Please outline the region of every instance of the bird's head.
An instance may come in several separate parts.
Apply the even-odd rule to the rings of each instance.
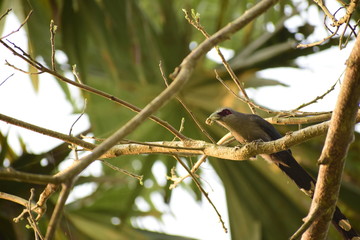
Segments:
[[[235,113],[236,113],[233,109],[229,108],[223,108],[221,109],[220,109],[211,114],[206,120],[206,124],[210,125],[215,121],[219,123],[220,124],[224,122],[226,122],[226,120],[233,118]]]

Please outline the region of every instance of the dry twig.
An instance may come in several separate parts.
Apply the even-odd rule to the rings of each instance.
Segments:
[[[50,69],[44,66],[40,63],[36,61],[28,54],[19,47],[14,44],[10,42],[13,46],[13,48],[7,44],[2,40],[0,40],[0,43],[10,50],[15,56],[17,56],[25,61],[29,64],[36,68],[40,72],[30,74],[37,74],[48,73],[58,79],[69,84],[77,87],[83,90],[97,95],[119,104],[128,109],[135,112],[140,112],[141,109],[131,104],[112,95],[107,93],[91,87],[80,82],[73,81],[63,76],[57,72]],[[184,135],[179,132],[173,127],[166,122],[157,117],[152,115],[148,117],[158,124],[162,126],[173,134],[180,139],[184,140],[187,139]],[[79,77],[75,74],[77,81]],[[15,49],[19,50],[20,52],[15,51]]]
[[[30,10],[30,11],[23,22],[21,24],[16,30],[14,30],[7,34],[1,37],[0,36],[0,40],[4,39],[17,32],[19,32],[22,27],[26,24],[30,17],[33,11],[34,10]],[[0,20],[12,10],[10,9],[9,8],[5,14],[1,16]]]
[[[179,102],[189,114],[190,116],[201,131],[212,143],[215,143],[214,139],[212,138],[210,134],[208,134],[206,130],[205,130],[189,108],[187,106],[183,100],[179,97],[177,96],[176,98]],[[159,68],[163,79],[165,83],[166,87],[169,87],[169,84],[164,72],[162,68],[162,65],[160,61],[159,66]]]
[[[231,78],[235,83],[240,91],[243,95],[245,99],[245,101],[249,106],[250,110],[251,109],[252,113],[255,113],[256,111],[254,107],[250,102],[251,102],[243,86],[243,85],[238,78],[228,63],[222,53],[219,46],[215,45],[214,47],[218,54],[225,68],[228,72]],[[200,14],[196,13],[192,8],[191,18],[187,10],[183,9],[183,11],[185,14],[185,19],[198,30],[209,40],[210,36],[206,31],[204,27],[200,24]]]

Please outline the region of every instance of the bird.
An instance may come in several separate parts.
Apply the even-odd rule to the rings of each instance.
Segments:
[[[206,119],[206,123],[210,125],[215,122],[227,129],[238,142],[242,144],[257,141],[266,142],[276,140],[282,137],[282,136],[273,125],[261,117],[255,114],[249,114],[238,112],[230,108],[221,108],[213,113]],[[260,156],[269,162],[274,164],[291,179],[292,179],[299,188],[302,191],[312,199],[316,183],[315,179],[296,161],[291,152],[291,149],[282,151],[270,154],[260,154]],[[344,239],[351,240],[360,240],[359,236],[348,220],[338,207],[336,206],[332,221],[333,224],[338,231],[343,235]]]

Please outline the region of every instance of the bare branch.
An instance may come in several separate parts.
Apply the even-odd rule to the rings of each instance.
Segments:
[[[179,102],[189,114],[190,116],[201,131],[212,143],[215,143],[214,139],[212,138],[210,134],[208,134],[206,130],[205,130],[197,119],[194,115],[191,110],[180,97],[177,96],[176,98]],[[166,77],[164,72],[163,71],[161,61],[159,64],[159,67],[161,74],[166,86],[169,87],[169,84]]]
[[[44,73],[42,72],[31,72],[21,69],[10,63],[6,60],[5,59],[5,64],[10,67],[11,67],[16,70],[26,74],[33,75],[38,75]]]
[[[17,171],[11,168],[0,168],[0,179],[11,181],[24,182],[39,184],[44,184],[52,183],[57,184],[55,183],[60,183],[60,180],[49,175],[38,174],[28,173]]]
[[[299,239],[304,232],[308,229],[315,220],[316,218],[320,216],[321,212],[319,212],[319,209],[314,209],[317,211],[310,214],[304,219],[304,223],[301,226],[290,238],[290,240],[294,240]]]
[[[330,12],[324,3],[324,0],[314,0],[314,1],[323,11],[325,15],[325,21],[327,17],[328,18],[330,19],[331,23],[330,25],[336,28],[334,32],[333,32],[327,27],[326,23],[324,23],[325,27],[332,33],[328,36],[322,40],[309,44],[300,44],[296,47],[300,48],[311,47],[319,45],[323,43],[331,38],[336,35],[341,25],[345,24],[344,30],[343,31],[340,36],[339,45],[341,50],[344,47],[342,43],[342,40],[348,28],[348,26],[351,30],[350,37],[354,32],[354,28],[349,25],[350,19],[358,4],[359,0],[351,0],[349,4],[346,4],[342,3],[345,9],[346,7],[346,12],[344,16],[338,20],[337,20],[335,16],[336,14],[339,10],[338,10],[333,14],[330,13]],[[342,9],[343,7],[339,8]],[[340,2],[342,1],[337,1]],[[345,44],[346,45],[347,41]]]
[[[47,227],[46,236],[45,235],[45,240],[50,240],[54,239],[55,232],[58,225],[61,219],[64,206],[67,199],[70,193],[73,183],[69,182],[65,184],[62,184],[62,188],[60,194],[60,195],[56,204],[49,223]]]
[[[346,13],[340,20],[333,22],[334,26],[339,26],[345,23],[348,23],[352,14],[353,14],[356,9],[356,8],[358,4],[359,0],[351,0],[349,4],[346,8]]]
[[[8,9],[7,9],[5,13],[0,16],[0,22],[6,15],[10,14],[8,13],[12,11],[12,9],[10,8]]]
[[[14,195],[2,192],[0,192],[0,199],[4,199],[18,204],[23,206],[26,207],[28,203],[28,200],[22,198]]]
[[[110,149],[107,153],[102,156],[104,158],[110,158],[123,155],[148,154],[152,153],[177,155],[178,156],[205,155],[218,158],[239,161],[248,159],[253,156],[264,153],[268,154],[286,150],[295,145],[299,144],[312,138],[326,133],[329,123],[329,121],[308,127],[297,131],[292,132],[277,140],[268,142],[252,142],[237,148],[220,146],[201,141],[191,140],[186,141],[156,142],[148,143],[147,145],[139,144],[125,144],[117,145]]]
[[[321,44],[330,39],[337,34],[337,33],[339,29],[339,27],[337,27],[335,31],[330,35],[321,40],[319,40],[319,41],[308,44],[299,44],[298,43],[297,48],[306,48],[316,46]]]
[[[133,131],[147,118],[165,104],[177,94],[188,81],[196,64],[199,59],[218,43],[227,39],[233,34],[241,29],[276,3],[278,0],[265,0],[260,2],[246,12],[240,17],[220,30],[208,39],[203,42],[185,58],[172,75],[174,79],[171,85],[162,92],[139,112],[138,114],[111,136],[94,149],[92,153],[84,157],[79,161],[78,161],[65,173],[59,174],[58,176],[64,179],[74,177],[86,168],[90,164],[105,153],[119,141]]]
[[[21,53],[21,54],[16,51],[2,40],[0,40],[0,43],[10,50],[14,55],[22,59],[40,71],[37,74],[45,72],[48,73],[58,79],[71,85],[78,87],[78,88],[102,97],[119,104],[128,109],[135,112],[140,112],[142,108],[138,108],[138,107],[131,104],[112,95],[84,84],[82,84],[76,73],[75,69],[72,70],[78,82],[70,80],[70,79],[63,76],[57,72],[50,69],[44,66],[40,63],[31,58],[32,57],[25,52],[19,47],[12,43],[15,49],[18,49]],[[157,117],[152,115],[153,116],[149,116],[150,119],[162,126],[173,134],[180,139],[185,140],[186,137],[169,124],[161,119]]]
[[[13,32],[11,32],[0,38],[0,40],[4,39],[17,32],[20,31],[20,30],[26,23],[29,19],[33,11],[34,10],[30,10],[30,11],[25,19],[17,29],[12,31]],[[8,11],[9,13],[11,9],[8,9],[6,13],[4,14],[8,14]],[[0,18],[2,19],[5,15],[4,15]]]
[[[243,86],[243,85],[238,78],[223,55],[218,45],[215,45],[214,47],[222,62],[225,68],[229,74],[231,78],[237,86],[241,93],[243,94],[245,101],[248,105],[253,114],[256,112],[254,107],[253,104],[250,104],[251,102]],[[191,25],[192,25],[197,29],[209,40],[210,36],[205,29],[200,23],[200,18],[199,14],[193,12],[191,18],[188,13],[184,8],[183,11],[185,13],[185,17]]]
[[[329,90],[328,90],[323,94],[319,96],[318,96],[314,99],[309,102],[303,104],[293,110],[290,111],[293,112],[300,110],[300,109],[310,105],[317,102],[318,100],[322,99],[327,95],[334,90],[336,85],[340,80],[339,78],[331,87]]]
[[[50,23],[50,35],[51,51],[51,62],[52,70],[55,71],[56,71],[55,60],[55,35],[57,28],[57,26],[55,25],[53,20],[51,20]]]
[[[300,116],[303,114],[299,114],[299,115],[294,117],[290,111],[289,114],[292,117],[279,117],[278,115],[273,117],[265,118],[266,120],[272,124],[280,125],[303,124],[310,124],[327,121],[331,118],[332,113],[331,112],[325,113],[320,113],[308,116],[307,114],[304,114],[304,116]],[[281,113],[284,114],[286,113]]]
[[[214,70],[215,76],[218,81],[236,98],[243,102],[247,103],[247,104],[252,106],[253,107],[264,111],[270,113],[275,112],[268,109],[255,104],[254,102],[249,100],[249,99],[244,98],[235,93],[222,79],[219,75],[217,71],[218,70]]]
[[[353,140],[354,136],[354,127],[356,120],[356,115],[358,111],[358,106],[360,99],[360,36],[358,36],[353,49],[348,60],[344,78],[339,95],[330,124],[325,143],[319,161],[320,166],[317,183],[315,190],[313,199],[310,210],[310,213],[320,208],[324,214],[317,218],[307,231],[303,234],[303,239],[324,239],[326,238],[331,219],[335,210],[336,203],[338,198],[341,180],[345,159],[349,146]],[[336,225],[346,231],[350,229],[345,229],[340,221]]]
[[[87,150],[91,150],[96,147],[95,146],[94,144],[84,141],[78,138],[74,137],[64,134],[51,130],[34,125],[17,119],[12,118],[2,114],[0,114],[0,120],[17,126],[22,127],[35,132],[48,136],[62,140],[68,143],[83,147]]]
[[[208,156],[203,154],[193,166],[190,173],[195,174],[196,172],[200,167],[206,160]],[[174,182],[170,185],[169,189],[173,189],[185,179],[191,176],[189,172],[188,174],[183,176],[170,179],[171,180]],[[227,133],[225,136],[220,139],[217,143],[217,145],[225,146],[227,144],[227,140],[232,137],[230,133]]]
[[[225,225],[225,223],[220,213],[217,209],[215,205],[210,198],[208,193],[204,190],[197,178],[187,166],[179,157],[174,155],[174,157],[182,166],[188,173],[191,177],[194,182],[200,191],[202,193],[213,208],[217,215],[221,224],[222,224],[222,227],[227,234],[228,230]]]
[[[5,81],[4,79],[0,84],[1,87],[8,79],[10,79],[13,75],[14,77],[14,73],[13,73],[10,75],[6,78],[5,77]]]
[[[104,160],[101,160],[102,162],[103,163],[109,167],[114,170],[122,173],[126,175],[134,178],[138,180],[141,186],[142,184],[143,186],[143,175],[137,175],[128,171],[124,169],[118,168],[120,167],[115,166],[108,162]]]

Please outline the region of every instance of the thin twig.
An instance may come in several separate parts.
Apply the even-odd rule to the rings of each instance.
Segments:
[[[190,116],[201,131],[212,143],[215,143],[215,140],[210,136],[212,135],[208,134],[206,130],[205,130],[197,119],[192,112],[190,108],[187,107],[187,106],[181,98],[177,96],[176,98],[179,102],[189,114]],[[163,79],[165,83],[166,87],[169,87],[169,84],[164,72],[162,68],[162,64],[160,60],[159,67],[160,71]]]
[[[2,37],[0,37],[0,40],[4,39],[17,32],[20,31],[20,30],[26,23],[29,19],[33,11],[34,10],[30,10],[30,11],[23,22],[21,24],[16,30],[14,30],[11,32]],[[7,15],[9,11],[9,8],[6,13]],[[2,19],[4,15],[0,18]]]
[[[346,47],[347,44],[352,33],[354,32],[349,23],[350,22],[350,18],[348,18],[345,26],[341,35],[340,34],[339,45],[340,50],[341,50]],[[350,33],[349,37],[347,37],[345,42],[343,45],[343,39],[348,27],[352,30]]]
[[[77,118],[72,124],[69,131],[69,136],[72,136],[72,130],[74,126],[80,119],[85,113],[86,108],[87,104],[87,100],[85,97],[84,102],[84,104],[83,109],[81,113]]]
[[[244,97],[246,99],[248,104],[250,109],[251,109],[252,113],[256,113],[256,111],[253,105],[249,104],[248,102],[251,102],[242,84],[228,63],[222,53],[219,46],[215,45],[214,47],[222,61],[223,64],[225,68],[228,72],[231,78],[235,83]],[[187,10],[183,9],[183,11],[185,14],[185,19],[198,30],[209,40],[210,36],[206,31],[204,27],[200,24],[200,16],[197,12],[196,14],[192,8],[192,15],[191,19]]]
[[[322,0],[314,0],[314,1],[323,11],[328,18],[331,19],[332,22],[335,23],[337,21],[333,14],[331,14],[327,7],[324,5],[324,1]]]
[[[315,212],[307,216],[304,220],[304,222],[296,232],[291,236],[289,240],[294,240],[299,239],[304,232],[308,229],[315,220],[317,218],[318,218],[321,213],[318,208],[317,210],[316,208]]]
[[[45,68],[42,64],[33,59],[29,54],[25,52],[22,48],[18,46],[14,43],[7,39],[6,40],[7,42],[13,46],[13,48],[11,47],[2,40],[0,38],[0,43],[1,43],[13,53],[14,55],[19,57],[25,61],[29,64],[33,66],[38,69],[43,68]],[[16,51],[16,50],[20,51],[20,53]]]
[[[40,238],[42,240],[43,238],[43,237],[39,228],[32,214],[32,209],[37,207],[33,202],[35,191],[34,187],[33,189],[32,187],[30,190],[30,196],[27,205],[26,209],[27,209],[29,217],[27,219],[32,228],[33,228],[35,239],[39,239]],[[34,204],[34,208],[33,206]]]
[[[77,87],[85,91],[89,92],[107,99],[121,105],[126,108],[132,111],[139,113],[142,109],[112,95],[79,82],[73,81],[63,76],[57,72],[50,69],[44,66],[40,63],[31,58],[31,56],[29,55],[19,47],[14,44],[10,42],[14,47],[16,49],[20,50],[21,54],[16,51],[3,41],[0,39],[0,43],[10,50],[13,54],[19,57],[40,71],[40,73],[44,72],[48,73],[58,79],[69,84]],[[152,115],[148,117],[155,122],[162,126],[173,134],[177,137],[182,140],[186,140],[188,138],[179,132],[172,126],[158,117]]]
[[[14,76],[14,73],[13,73],[10,75],[4,80],[0,83],[0,86],[2,86],[7,80],[13,76]]]
[[[342,43],[342,40],[346,32],[348,27],[350,27],[353,33],[354,32],[352,28],[350,26],[349,23],[352,15],[356,8],[358,4],[359,0],[351,0],[349,4],[344,4],[343,2],[343,7],[341,7],[333,14],[331,14],[327,7],[324,5],[324,1],[322,0],[314,0],[315,3],[322,9],[325,14],[324,23],[325,26],[331,33],[332,34],[322,40],[309,44],[300,44],[296,47],[299,48],[311,47],[316,46],[321,44],[333,37],[338,31],[340,26],[344,24],[345,24],[345,26],[341,35],[340,34],[339,46],[341,50],[344,47]],[[344,16],[338,20],[337,20],[335,16],[338,11],[344,7],[346,8],[346,12]],[[331,21],[331,26],[336,27],[336,31],[332,32],[325,22],[328,17]],[[346,41],[345,46],[347,42],[348,41]]]
[[[254,103],[254,102],[242,97],[237,94],[226,84],[224,80],[222,80],[217,71],[218,70],[214,70],[215,76],[218,81],[234,96],[238,99],[243,102],[251,105],[255,108],[262,110],[268,113],[273,113],[275,112],[271,110],[258,105]]]
[[[21,205],[26,208],[27,204],[28,204],[28,200],[22,198],[14,195],[3,192],[0,192],[0,199],[2,199],[10,201],[18,204]]]
[[[136,179],[138,180],[140,185],[143,185],[143,175],[137,175],[126,170],[113,165],[110,163],[104,160],[101,160],[102,164],[103,163],[107,166],[114,170],[122,173],[126,175]]]
[[[76,81],[81,84],[83,84],[83,83],[80,78],[79,75],[78,71],[77,73],[77,67],[75,63],[72,67],[72,72],[75,77]]]
[[[41,74],[44,72],[32,72],[26,71],[15,66],[11,64],[6,60],[5,59],[5,64],[10,67],[11,67],[16,70],[26,74],[33,75]]]
[[[183,87],[187,82],[191,76],[197,62],[212,48],[219,43],[230,37],[230,36],[244,27],[249,23],[275,4],[279,0],[263,0],[249,9],[241,16],[214,34],[203,42],[186,57],[184,59],[178,68],[177,67],[172,75],[174,80],[171,85],[162,92],[140,111],[141,112],[134,117],[111,136],[94,149],[92,153],[82,158],[81,161],[77,161],[71,168],[64,172],[57,174],[59,178],[70,178],[75,176],[82,172],[86,167],[105,153],[119,141],[135,130],[143,121],[173,98]]]
[[[0,22],[6,15],[10,14],[8,13],[12,11],[12,9],[10,8],[8,9],[7,9],[5,13],[0,16]]]
[[[56,71],[55,60],[55,36],[57,28],[57,26],[55,25],[53,20],[51,20],[50,23],[50,35],[51,51],[51,62],[52,70],[55,71]]]
[[[225,225],[225,223],[220,213],[217,209],[215,205],[210,198],[208,193],[204,190],[197,178],[187,166],[178,156],[174,155],[174,157],[182,166],[188,173],[191,177],[194,182],[200,191],[205,197],[212,207],[216,213],[220,221],[225,232],[226,234],[228,231],[228,230]]]
[[[307,44],[299,44],[295,47],[300,48],[304,48],[316,46],[321,44],[330,39],[337,34],[338,30],[339,30],[339,26],[337,26],[335,31],[330,35],[319,41],[313,43]]]
[[[290,111],[291,112],[295,112],[314,103],[315,103],[319,100],[322,99],[331,92],[335,89],[335,87],[339,81],[341,79],[339,79],[331,86],[332,87],[325,92],[325,93],[306,103],[302,104],[296,108]]]
[[[191,170],[191,173],[195,174],[203,163],[205,162],[208,156],[203,154],[193,166]],[[187,178],[191,176],[190,174],[186,174],[186,175],[179,177],[174,178],[170,179],[174,182],[170,185],[169,189],[174,189],[179,184]],[[224,146],[226,142],[231,136],[230,132],[223,137],[216,143],[217,145]]]
[[[85,113],[87,103],[87,99],[85,97],[84,102],[84,104],[83,109],[81,113],[78,117],[73,123],[70,128],[69,133],[70,138],[72,135],[72,130],[74,126],[80,119]],[[71,146],[74,152],[75,159],[78,160],[78,155],[76,147],[76,146],[77,145],[71,144]]]
[[[333,22],[334,27],[335,26],[339,26],[343,24],[344,23],[348,23],[353,13],[356,9],[359,0],[351,0],[349,4],[346,7],[346,13],[340,20]]]

